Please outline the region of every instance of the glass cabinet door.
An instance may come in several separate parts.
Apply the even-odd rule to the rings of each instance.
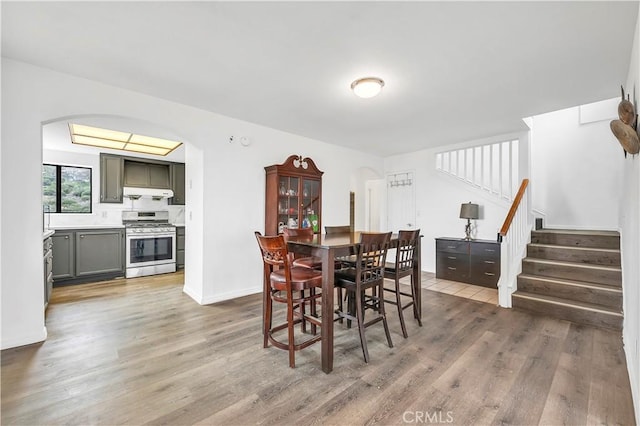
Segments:
[[[287,226],[291,228],[297,228],[299,225],[299,178],[295,177],[282,176],[279,178],[278,199],[278,227]]]
[[[313,227],[314,232],[319,232],[318,214],[319,212],[319,190],[320,184],[318,180],[306,179],[302,179],[302,192],[301,205],[302,227]]]

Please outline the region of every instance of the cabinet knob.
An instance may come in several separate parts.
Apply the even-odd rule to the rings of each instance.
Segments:
[[[65,236],[64,239],[69,239],[69,236]]]
[[[84,235],[80,235],[80,238],[84,238]]]

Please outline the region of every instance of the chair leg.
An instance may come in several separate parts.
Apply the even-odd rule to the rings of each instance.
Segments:
[[[287,296],[287,304],[288,340],[289,364],[291,368],[295,368],[295,343],[294,339],[293,306],[292,295],[290,292]]]
[[[351,316],[355,316],[355,292],[351,291],[346,291],[347,303],[347,311]],[[347,328],[350,329],[352,325],[352,320],[348,318],[347,319]]]
[[[263,339],[264,337],[263,347],[266,348],[268,347],[268,339],[269,335],[272,325],[272,305],[271,290],[265,295],[268,299],[266,304],[263,322]]]
[[[418,311],[418,305],[416,299],[416,295],[414,291],[414,279],[412,274],[410,280],[411,297],[412,295],[413,307],[414,317],[418,322],[419,326],[422,327],[422,323]]]
[[[338,309],[340,312],[344,312],[343,309],[342,292],[342,288],[337,286]],[[338,321],[342,324],[343,323],[343,319],[341,316]]]
[[[301,331],[302,333],[306,333],[306,328],[305,311],[305,307],[306,303],[301,301],[299,304],[300,308],[301,318]],[[300,300],[304,299],[305,295],[305,290],[300,290]]]
[[[314,296],[316,295],[315,288],[311,288],[310,291],[310,313],[313,317],[317,317],[317,314],[316,299]],[[317,327],[313,322],[311,325],[311,331],[313,335],[316,335],[317,331]]]
[[[395,281],[395,288],[396,304],[399,316],[402,333],[404,338],[407,338],[408,336],[404,319],[403,312],[403,308],[401,298],[400,289],[400,285],[398,276],[396,274]]]
[[[365,362],[368,363],[369,361],[369,357],[365,334],[364,318],[362,316],[364,307],[362,303],[362,299],[359,293],[355,298],[355,310],[357,321],[358,328]]]
[[[378,287],[378,290],[381,296],[378,299],[378,304],[379,312],[382,316],[382,319],[385,332],[389,347],[392,348],[393,346],[387,321],[386,316],[385,308],[383,283],[382,281]]]

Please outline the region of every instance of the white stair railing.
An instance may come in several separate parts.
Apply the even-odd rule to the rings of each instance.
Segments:
[[[498,241],[502,241],[501,248],[501,274],[498,283],[498,287],[499,305],[507,308],[512,308],[511,294],[517,290],[517,276],[521,272],[522,264],[522,259],[525,257],[527,245],[530,241],[532,226],[532,216],[529,209],[529,202],[528,179],[524,179],[522,182],[502,227],[498,234]]]
[[[488,192],[504,200],[512,201],[517,189],[519,181],[519,139],[506,141],[440,152],[436,154],[436,169],[441,172],[457,178],[464,182]]]

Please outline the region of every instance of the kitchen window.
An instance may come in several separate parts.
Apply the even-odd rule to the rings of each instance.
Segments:
[[[47,164],[43,164],[42,178],[43,198],[44,210],[53,213],[91,213],[92,187],[92,168]]]

